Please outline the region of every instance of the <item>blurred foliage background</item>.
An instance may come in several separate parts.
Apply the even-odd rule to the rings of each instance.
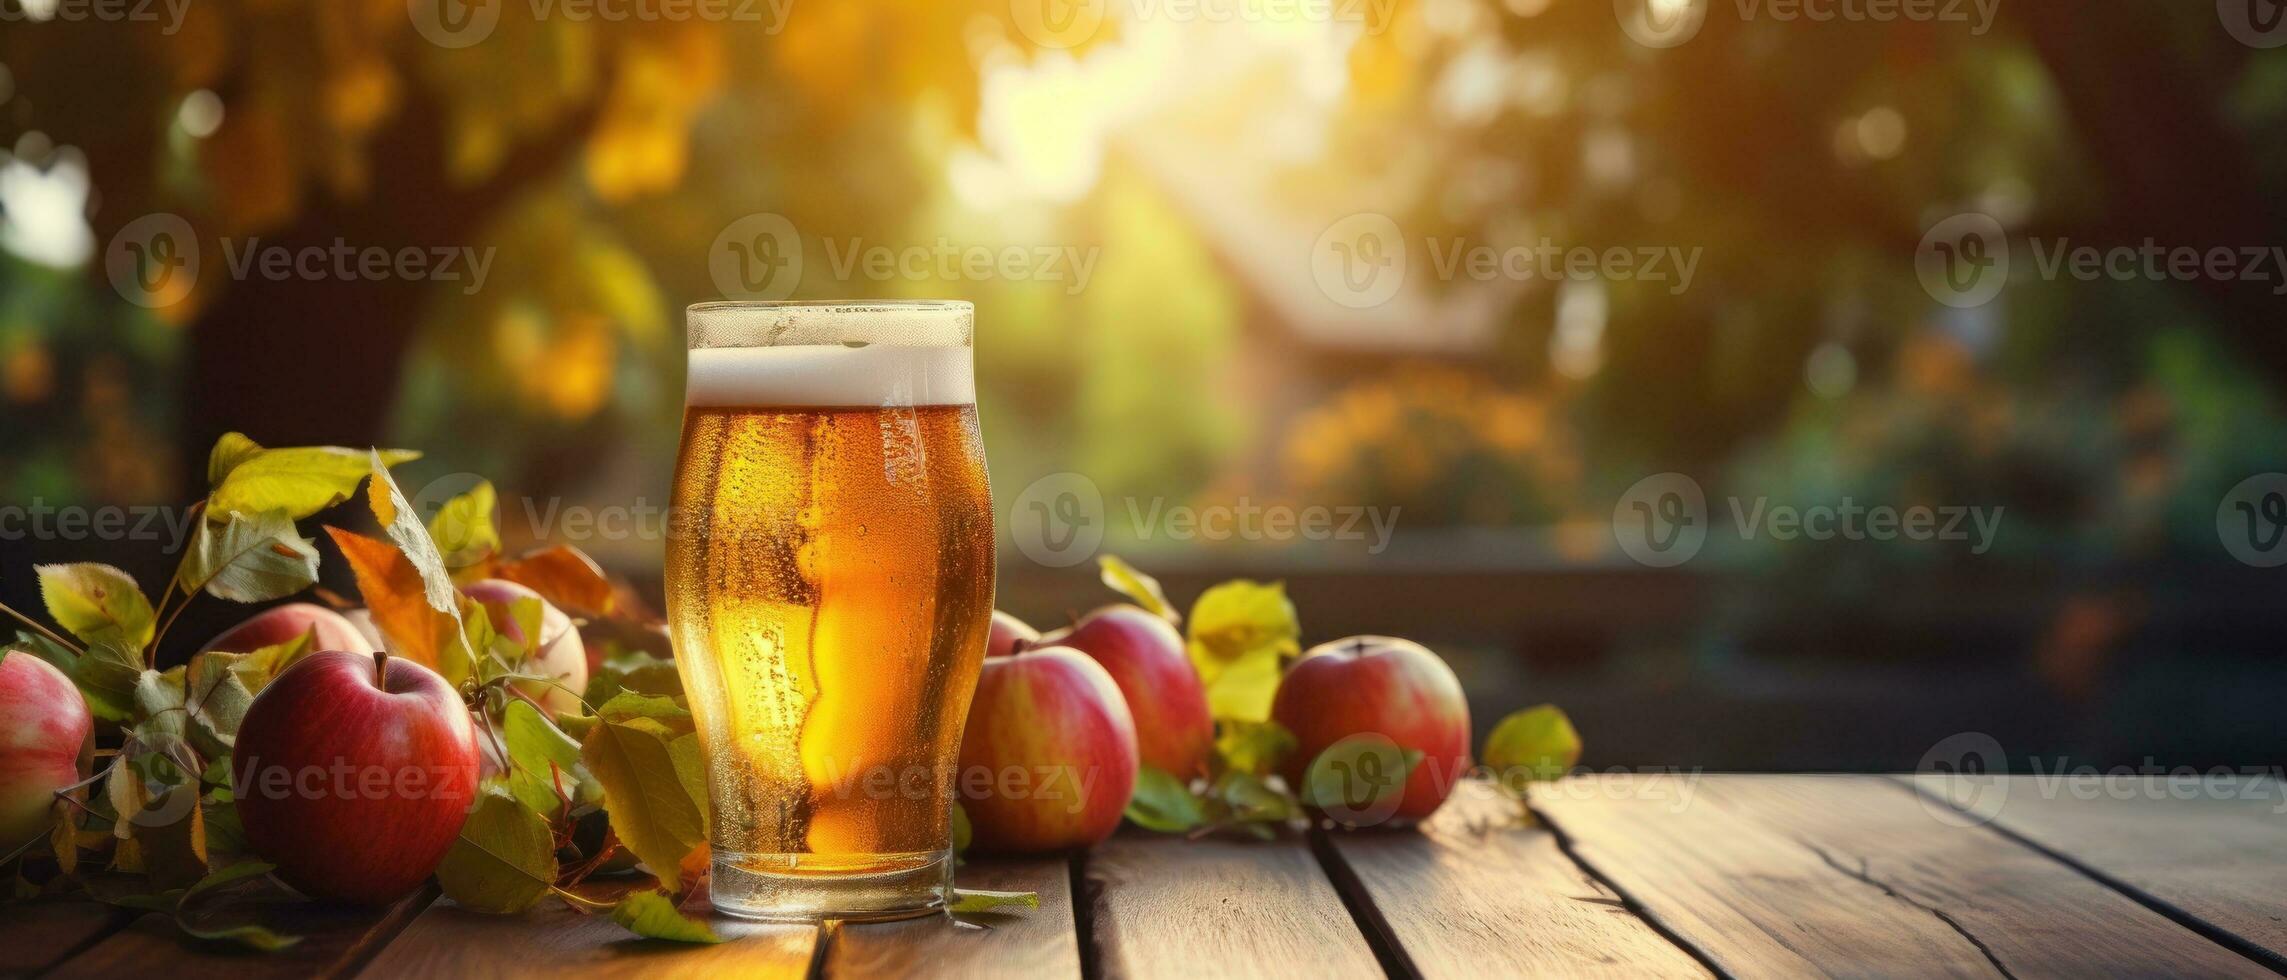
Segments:
[[[2287,243],[2287,54],[2239,43],[2210,4],[2002,2],[1992,22],[1787,22],[1717,2],[1688,43],[1656,50],[1619,29],[1633,0],[1407,0],[1333,5],[1329,16],[1185,17],[1129,0],[797,0],[726,7],[755,17],[604,20],[545,5],[486,0],[498,24],[466,47],[429,41],[419,0],[190,0],[176,25],[64,17],[53,0],[23,0],[0,45],[0,501],[96,504],[189,500],[213,437],[421,447],[412,474],[484,473],[502,487],[510,536],[551,537],[550,507],[664,504],[680,417],[680,306],[718,295],[707,250],[732,221],[762,211],[791,220],[808,256],[796,298],[960,296],[977,303],[979,383],[992,472],[1004,502],[1046,474],[1084,473],[1108,501],[1106,544],[1184,588],[1235,572],[1287,578],[1313,634],[1372,628],[1444,643],[1489,717],[1520,697],[1567,699],[1606,762],[1905,766],[1939,734],[1998,723],[2011,748],[2110,757],[2130,745],[2240,762],[2287,744],[2258,694],[2277,679],[2275,573],[2233,563],[2216,538],[2217,502],[2244,477],[2282,467],[2287,304],[2265,283],[2015,278],[1999,300],[1968,310],[1939,305],[1915,280],[1914,252],[1932,221],[1965,210],[1995,215],[2018,241],[2244,247]],[[1687,472],[1712,498],[1979,505],[2007,514],[1993,549],[1713,535],[1706,555],[1673,571],[1629,563],[1610,532],[1615,500],[1639,478]],[[1412,240],[1698,249],[1693,282],[1441,279],[1418,247],[1398,296],[1364,312],[1333,303],[1311,279],[1310,248],[1329,225],[1359,211],[1391,216]],[[325,245],[478,247],[496,257],[481,291],[450,282],[239,277],[223,273],[226,247]],[[1123,517],[1129,506],[1239,504],[1395,508],[1391,541],[1180,541]],[[833,252],[939,244],[1084,250],[1088,281],[835,275]],[[148,310],[110,287],[104,256],[123,226],[158,211],[190,222],[207,267],[182,301]],[[1043,569],[1005,548],[1003,604],[1043,621],[1097,601],[1084,570]],[[580,542],[638,580],[656,572],[658,542],[637,537]],[[1074,8],[1103,22],[1076,45],[1039,25]],[[33,547],[10,540],[0,590],[19,599]]]

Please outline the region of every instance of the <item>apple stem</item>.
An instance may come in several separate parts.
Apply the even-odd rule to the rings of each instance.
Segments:
[[[386,690],[386,665],[388,656],[385,650],[376,650],[374,653],[375,673],[376,688]]]

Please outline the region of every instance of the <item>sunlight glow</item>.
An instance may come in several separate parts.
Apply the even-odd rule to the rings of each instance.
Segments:
[[[1096,186],[1108,148],[1124,129],[1138,128],[1147,117],[1191,112],[1217,116],[1248,112],[1262,123],[1248,132],[1285,157],[1316,154],[1349,81],[1345,57],[1363,28],[1357,23],[1320,20],[1180,20],[1136,17],[1129,5],[1111,5],[1110,12],[1121,19],[1116,37],[1074,56],[1055,50],[1025,56],[1013,50],[987,50],[982,58],[978,134],[984,159],[956,154],[949,177],[963,204],[981,208],[1014,194],[1060,202],[1076,201]],[[1156,130],[1154,140],[1181,139]]]
[[[58,268],[73,268],[85,263],[94,253],[94,236],[84,217],[90,190],[89,172],[84,157],[75,149],[67,147],[55,152],[49,166],[42,168],[17,155],[0,152],[0,247],[26,260]]]

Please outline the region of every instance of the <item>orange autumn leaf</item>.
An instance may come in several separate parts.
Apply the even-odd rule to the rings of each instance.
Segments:
[[[679,863],[679,873],[684,882],[698,882],[711,871],[711,847],[706,843],[700,843]]]
[[[441,646],[459,636],[451,617],[427,605],[420,573],[395,546],[383,541],[329,526],[325,528],[350,565],[375,626],[389,642],[392,654],[414,660],[433,669],[439,668]]]
[[[608,616],[613,610],[614,598],[611,583],[599,565],[587,554],[575,547],[560,545],[529,553],[518,559],[500,562],[495,573],[498,577],[530,587],[550,603],[569,612],[590,616]]]

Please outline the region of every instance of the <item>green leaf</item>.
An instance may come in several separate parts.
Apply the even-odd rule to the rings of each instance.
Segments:
[[[225,524],[202,520],[175,573],[178,586],[187,596],[203,589],[217,598],[239,602],[262,602],[295,594],[316,583],[319,556],[311,541],[297,534],[292,519],[281,509],[255,515],[231,514]]]
[[[263,447],[250,438],[239,432],[228,432],[218,439],[210,454],[207,472],[207,478],[210,489],[220,484],[231,471],[246,460],[263,451]]]
[[[597,709],[599,716],[611,721],[619,721],[635,718],[648,718],[657,720],[689,722],[692,716],[688,710],[671,698],[623,691],[604,703]]]
[[[1148,611],[1172,622],[1180,622],[1182,616],[1167,599],[1159,583],[1152,577],[1143,573],[1116,556],[1107,554],[1099,557],[1102,583],[1111,589],[1129,598]]]
[[[132,716],[134,689],[143,668],[139,653],[113,643],[91,643],[83,653],[69,649],[39,634],[19,633],[13,648],[34,655],[56,667],[74,682],[96,718],[112,722],[124,722]]]
[[[474,564],[501,550],[501,541],[493,518],[497,500],[495,488],[487,481],[479,480],[468,492],[451,498],[442,505],[428,523],[429,532],[449,566],[457,568]]]
[[[708,840],[708,828],[711,817],[711,804],[707,783],[707,771],[698,735],[694,733],[680,736],[669,743],[670,757],[683,790],[696,807],[700,817],[700,840]]]
[[[230,671],[248,691],[257,694],[285,670],[313,651],[315,627],[309,631],[288,641],[257,649],[248,653],[227,655],[226,662]]]
[[[590,676],[583,695],[591,704],[607,704],[624,691],[662,698],[680,698],[683,694],[679,673],[673,661],[638,650],[628,650],[608,656],[596,671]]]
[[[1404,784],[1423,757],[1422,751],[1402,749],[1392,739],[1377,733],[1361,733],[1335,741],[1308,765],[1300,792],[1301,802],[1346,823],[1360,824],[1378,822],[1401,801]]]
[[[1290,797],[1272,788],[1262,775],[1232,770],[1217,778],[1209,788],[1208,796],[1219,803],[1228,812],[1224,819],[1228,822],[1257,823],[1281,823],[1296,815],[1294,803]]]
[[[488,618],[484,614],[464,615],[463,604],[476,605],[458,590],[436,545],[389,472],[390,463],[379,450],[369,452],[368,504],[374,516],[421,581],[424,603],[434,611],[448,615],[456,628],[452,634],[456,640],[440,644],[435,652],[436,666],[440,675],[456,685],[480,667],[493,634]],[[482,638],[472,641],[472,630]]]
[[[645,890],[629,894],[613,906],[611,913],[613,921],[637,935],[648,938],[690,943],[719,943],[724,941],[706,921],[685,915],[678,910],[669,895],[661,891]]]
[[[1261,777],[1276,771],[1282,763],[1297,747],[1296,737],[1283,726],[1272,720],[1250,721],[1226,719],[1217,723],[1215,750],[1224,770],[1247,773]]]
[[[299,943],[302,937],[278,933],[264,926],[249,924],[213,928],[196,926],[177,917],[177,925],[185,934],[199,940],[243,946],[261,952],[277,952]]]
[[[194,656],[185,677],[188,733],[194,746],[209,757],[228,757],[235,744],[235,734],[256,693],[246,685],[243,675],[235,669],[249,655],[209,652]]]
[[[176,667],[166,671],[146,670],[140,675],[135,693],[135,734],[156,749],[170,743],[166,740],[180,740],[187,735],[189,724],[185,667]]]
[[[437,546],[388,471],[389,464],[379,450],[370,452],[368,499],[370,509],[388,537],[401,551],[419,574],[428,607],[440,612],[460,617],[459,595]]]
[[[210,458],[210,476],[222,462],[229,465],[207,499],[207,519],[221,522],[234,514],[254,515],[282,509],[291,520],[299,520],[347,500],[368,475],[372,460],[378,459],[385,468],[419,458],[418,453],[403,450],[361,451],[338,447],[306,447],[246,450],[251,441],[235,445],[229,457],[225,459],[223,443],[218,443],[215,456]]]
[[[152,607],[131,576],[114,566],[94,563],[36,565],[44,604],[53,620],[87,644],[110,643],[125,649],[139,651],[149,644],[155,631],[155,619]]]
[[[1193,795],[1184,781],[1160,769],[1145,765],[1139,767],[1134,792],[1124,814],[1128,820],[1145,829],[1165,833],[1183,833],[1206,823],[1206,814],[1198,798]]]
[[[170,918],[185,935],[201,941],[239,945],[263,952],[275,952],[299,943],[300,937],[281,934],[259,925],[208,926],[191,922],[184,913],[196,897],[232,883],[273,871],[273,865],[257,861],[244,861],[200,876],[186,887],[171,888],[159,894],[98,895],[99,900],[114,906],[159,913]]]
[[[636,717],[620,721],[607,719],[590,731],[582,746],[582,758],[603,786],[605,808],[617,837],[671,890],[680,886],[680,861],[705,839],[703,814],[686,789],[669,745],[677,734],[654,718]]]
[[[528,909],[548,893],[557,875],[554,839],[547,819],[496,782],[486,784],[475,807],[468,815],[460,835],[436,871],[443,892],[465,908],[484,913],[509,914]]]
[[[956,800],[952,805],[951,824],[954,850],[956,854],[964,853],[970,846],[973,840],[973,827],[964,807]]]
[[[247,842],[243,825],[239,819],[233,795],[226,788],[210,790],[202,807],[210,857],[246,856],[253,854],[251,845]]]
[[[952,900],[947,911],[953,914],[974,914],[1013,908],[1039,908],[1039,895],[1032,892],[973,890],[956,888],[953,892]]]
[[[172,915],[177,908],[181,890],[177,889],[164,894],[156,895],[133,894],[113,896],[102,899],[106,904],[127,908]]]
[[[1294,608],[1284,593],[1283,583],[1263,583],[1235,579],[1204,591],[1192,608],[1187,640],[1189,654],[1206,687],[1213,717],[1254,721],[1267,720],[1283,660],[1299,652],[1299,626]]]
[[[249,860],[236,863],[210,873],[184,891],[178,902],[178,907],[184,907],[201,894],[237,881],[265,874],[274,869],[273,865],[260,861]]]
[[[1527,783],[1562,778],[1578,761],[1582,751],[1582,740],[1565,713],[1554,705],[1545,704],[1511,713],[1497,724],[1489,735],[1480,756],[1485,765],[1495,772],[1498,783],[1510,793],[1521,795]]]
[[[502,711],[500,729],[510,762],[507,784],[511,792],[527,806],[541,813],[554,813],[564,801],[557,788],[559,781],[575,803],[593,803],[600,799],[601,790],[582,762],[580,743],[563,733],[527,700],[511,697]]]

